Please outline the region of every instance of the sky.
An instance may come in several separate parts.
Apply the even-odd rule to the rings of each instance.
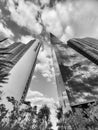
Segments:
[[[26,44],[28,42],[32,39],[34,35],[38,36],[42,31],[43,27],[40,23],[40,20],[38,20],[38,12],[42,13],[41,14],[41,19],[43,23],[43,24],[46,28],[47,32],[51,32],[52,33],[60,39],[64,44],[71,38],[76,37],[80,38],[87,37],[91,37],[98,38],[98,4],[97,0],[0,0],[0,39],[4,39],[2,38],[6,37],[10,38],[6,41],[6,45],[15,42],[20,41]],[[34,104],[40,105],[41,104],[46,103],[52,108],[52,112],[54,113],[55,107],[55,102],[58,102],[57,91],[55,80],[55,76],[54,71],[53,64],[51,56],[51,50],[48,43],[44,42],[44,48],[45,49],[41,48],[39,53],[35,70],[34,75],[31,82],[30,88],[28,92],[27,99],[31,101],[33,105]]]

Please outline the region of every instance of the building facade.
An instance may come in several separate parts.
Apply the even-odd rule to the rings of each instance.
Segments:
[[[5,59],[8,61],[10,61],[12,64],[6,68],[6,71],[10,73],[8,76],[8,80],[7,78],[6,83],[0,84],[3,86],[2,89],[2,94],[3,96],[1,97],[8,97],[6,96],[13,97],[17,100],[19,101],[22,100],[22,101],[25,100],[26,95],[31,81],[35,66],[37,57],[41,44],[39,41],[40,40],[31,40],[29,43],[25,44],[18,42],[20,43],[14,43],[6,48],[8,49],[6,50],[5,51],[9,53],[6,57]]]

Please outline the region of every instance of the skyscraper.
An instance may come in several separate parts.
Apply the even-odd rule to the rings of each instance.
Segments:
[[[68,104],[72,108],[78,107],[80,105],[84,107],[87,107],[87,103],[92,103],[97,100],[98,100],[98,88],[97,90],[98,82],[98,66],[97,68],[98,62],[98,48],[97,43],[98,45],[98,40],[91,38],[85,38],[79,39],[81,38],[76,39],[74,38],[69,40],[68,43],[68,44],[63,43],[57,38],[52,34],[50,36],[51,42],[53,49],[53,59],[55,71],[58,94],[58,97],[59,95],[61,105],[64,106],[64,104]],[[68,105],[65,105],[64,109],[66,109],[66,106]],[[62,96],[65,95],[67,96]]]
[[[64,83],[60,67],[61,66],[59,65],[63,63],[60,63],[60,55],[58,54],[60,53],[59,49],[60,47],[64,47],[59,39],[57,38],[52,34],[50,34],[50,39],[52,46],[52,54],[53,62],[55,73],[56,82],[57,86],[58,95],[60,104],[63,109],[64,114],[65,113],[69,111],[70,110],[71,110],[70,104],[66,90],[66,87]]]
[[[84,102],[79,102],[71,106],[74,108],[77,107],[81,105],[81,107],[87,107],[89,103],[94,103],[97,99],[98,101],[98,92],[97,88],[98,84],[97,80],[98,78],[98,65],[97,67],[98,63],[98,40],[94,38],[90,38],[86,37],[87,38],[74,38],[67,41],[67,45],[71,48],[75,50],[77,53],[78,56],[80,53],[81,62],[77,64],[75,70],[77,69],[77,71],[81,74],[78,74],[78,77],[80,77],[81,84],[78,80],[77,84],[75,83],[76,86],[80,86],[82,87],[78,87],[80,92],[79,93],[81,93],[81,95],[85,95],[83,97],[81,96],[84,100]],[[84,60],[85,61],[81,60],[84,58],[83,57],[85,57]],[[78,91],[77,90],[77,95],[78,95]]]
[[[5,59],[8,61],[12,62],[12,65],[5,69],[11,74],[8,77],[7,83],[2,84],[3,97],[8,97],[6,96],[13,97],[17,100],[20,101],[20,100],[24,100],[26,96],[30,83],[30,81],[31,81],[35,66],[37,57],[41,44],[39,41],[40,40],[33,40],[26,44],[23,44],[19,42],[20,43],[15,43],[9,46],[9,47],[4,51],[9,53],[11,54],[7,55]]]

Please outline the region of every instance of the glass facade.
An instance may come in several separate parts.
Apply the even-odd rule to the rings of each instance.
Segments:
[[[92,45],[93,44],[93,40],[92,38],[89,45],[89,41],[88,41],[88,45],[86,46],[86,41],[84,44],[84,40],[83,38],[83,42],[81,39],[81,48],[79,48],[77,51],[78,46],[80,47],[78,41],[74,41],[75,43],[73,49],[72,48],[71,44],[70,47],[66,44],[60,42],[62,41],[57,40],[57,38],[56,37],[52,35],[51,38],[52,45],[55,51],[59,67],[62,78],[63,79],[64,87],[63,89],[65,89],[68,97],[68,99],[71,105],[74,105],[83,103],[93,101],[97,99],[98,99],[98,66],[94,63],[93,62],[94,58],[97,62],[97,50],[97,45],[98,41],[96,40],[97,43],[94,42],[96,46],[95,48],[90,45]],[[58,91],[63,91],[61,86],[60,85]],[[77,44],[76,50],[75,48],[76,42]],[[93,60],[90,59],[93,57]],[[83,53],[87,53],[86,55]],[[79,49],[81,49],[81,52],[80,51]],[[85,39],[86,40],[87,40],[89,39]],[[95,49],[96,48],[96,52]],[[88,46],[88,49],[87,47]]]

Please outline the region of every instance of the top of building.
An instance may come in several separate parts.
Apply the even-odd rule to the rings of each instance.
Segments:
[[[24,54],[32,45],[35,41],[36,40],[32,40],[26,44],[24,44],[20,42],[16,42],[12,44],[5,48],[0,48],[0,53],[4,53],[8,55],[5,55],[4,59],[7,61],[8,61],[12,62],[11,67],[10,65],[9,72],[13,67],[20,59]]]
[[[9,75],[9,72],[20,59],[29,48],[31,47],[35,40],[32,40],[26,44],[24,44],[20,42],[16,42],[12,44],[7,47],[0,47],[0,83],[5,83],[8,75]],[[5,38],[4,40],[3,38],[0,42],[1,43],[7,39]]]
[[[94,38],[90,38],[86,37],[88,38],[80,38],[82,39],[78,38],[74,38],[67,41],[68,44],[67,45],[75,50],[90,60],[94,63],[98,65],[98,40]]]

